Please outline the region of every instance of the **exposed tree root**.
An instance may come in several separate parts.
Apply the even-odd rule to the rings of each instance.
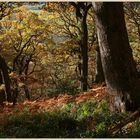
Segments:
[[[119,130],[129,123],[135,121],[139,116],[140,118],[140,108],[137,110],[124,120],[121,121],[121,122],[114,126],[108,129],[109,133],[112,133],[110,134],[118,132],[118,130]]]

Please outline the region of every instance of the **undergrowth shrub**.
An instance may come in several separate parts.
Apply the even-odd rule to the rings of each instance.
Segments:
[[[130,138],[139,138],[140,136],[140,119],[135,120],[137,121],[131,122],[126,125],[127,127],[122,128],[121,130],[116,133],[117,134],[113,136],[115,137],[119,137]]]
[[[133,128],[129,129],[126,135],[126,137],[134,138],[132,137],[139,138],[140,136],[140,119],[139,119],[137,120],[136,120],[133,126]]]
[[[79,132],[82,127],[82,124],[78,121],[67,115],[69,114],[65,113],[62,113],[58,114],[58,112],[43,112],[32,114],[26,112],[25,114],[23,113],[17,115],[13,115],[9,117],[9,123],[3,128],[2,129],[0,137],[5,137],[7,133],[8,135],[8,137],[17,138],[30,138],[32,137],[37,138],[41,137],[48,138],[56,138],[75,137],[79,137]]]
[[[79,92],[78,85],[75,84],[75,81],[69,80],[64,80],[66,81],[62,81],[58,83],[58,84],[48,88],[47,91],[48,96],[51,97],[52,97],[61,93],[68,93],[73,95]]]
[[[0,126],[0,137],[3,138],[5,137],[10,138],[96,138],[119,137],[139,137],[140,135],[140,120],[135,121],[133,124],[133,129],[126,129],[124,128],[120,130],[115,134],[113,135],[108,133],[108,127],[114,125],[119,122],[123,120],[124,118],[128,116],[128,114],[120,113],[113,113],[109,112],[109,108],[108,104],[106,100],[104,100],[98,103],[97,102],[92,100],[92,101],[88,100],[90,101],[86,101],[76,104],[78,103],[73,102],[65,104],[62,105],[52,111],[43,110],[35,113],[31,113],[29,108],[25,107],[22,111],[15,109],[15,113],[14,114],[9,116],[6,124],[2,126]]]

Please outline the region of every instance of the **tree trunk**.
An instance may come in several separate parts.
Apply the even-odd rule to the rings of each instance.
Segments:
[[[80,44],[81,50],[81,58],[82,62],[81,67],[81,87],[82,91],[87,91],[88,81],[87,82],[88,76],[88,33],[86,19],[87,15],[86,11],[83,16],[83,18],[82,16],[80,23],[81,21],[81,46]]]
[[[4,89],[1,88],[0,91],[0,105],[3,105],[3,102],[6,101],[6,97]],[[1,71],[0,72],[0,87],[3,83],[3,79]]]
[[[110,2],[101,2],[97,3],[93,3],[93,5],[95,13],[95,19],[97,31],[99,46],[100,47],[101,59],[106,82],[110,96],[110,108],[113,112],[117,110],[122,112],[128,110],[133,111],[137,109],[140,105],[139,100],[140,100],[140,96],[139,91],[140,91],[138,83],[137,72],[134,60],[133,61],[132,51],[129,44],[127,32],[125,24],[123,7],[123,3],[115,2],[116,3]]]
[[[95,51],[96,51],[96,67],[95,80],[94,82],[97,83],[101,83],[105,81],[103,70],[102,65],[100,53],[99,47],[98,45]]]
[[[30,100],[30,95],[28,86],[27,79],[28,75],[27,77],[28,74],[29,64],[30,61],[29,60],[26,64],[25,71],[24,73],[26,77],[24,83],[24,87],[25,95],[28,100]]]
[[[0,68],[2,72],[3,80],[4,80],[5,88],[7,96],[7,101],[10,102],[12,101],[11,91],[10,82],[10,78],[9,77],[7,65],[4,59],[0,56]]]
[[[87,17],[88,11],[92,6],[93,5],[86,3],[88,2],[80,2],[74,3],[76,2],[70,2],[73,7],[74,5],[76,12],[76,18],[77,20],[80,24],[80,30],[79,32],[80,36],[80,40],[81,56],[81,78],[80,76],[81,84],[81,90],[83,91],[87,91],[88,85],[88,36],[87,21]]]
[[[17,102],[18,94],[19,94],[18,85],[18,81],[16,79],[13,84],[13,104],[14,106]]]
[[[25,95],[28,100],[30,100],[30,96],[28,87],[26,83],[24,83],[25,85],[24,84],[24,89]]]

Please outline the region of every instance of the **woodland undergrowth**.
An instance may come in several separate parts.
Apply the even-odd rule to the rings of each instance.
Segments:
[[[109,129],[113,127],[126,118],[130,116],[130,112],[124,113],[112,113],[109,111],[108,96],[106,92],[106,87],[101,85],[94,85],[92,89],[87,92],[83,92],[75,95],[61,94],[52,98],[44,100],[34,101],[26,101],[21,103],[17,103],[14,107],[11,103],[6,103],[0,107],[0,138],[7,138],[99,138],[104,137],[102,138],[109,137],[140,137],[140,119],[135,119],[137,120],[128,123],[114,132],[110,133]]]

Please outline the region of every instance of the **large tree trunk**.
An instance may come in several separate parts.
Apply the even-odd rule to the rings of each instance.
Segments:
[[[108,2],[99,2],[97,3],[93,3],[93,5],[95,13],[95,19],[97,31],[99,45],[100,49],[102,64],[106,82],[110,96],[110,102],[111,106],[110,106],[112,111],[116,110],[121,111],[130,110],[132,111],[137,109],[140,105],[139,101],[140,101],[139,87],[137,77],[137,72],[134,60],[133,61],[132,51],[129,44],[127,32],[125,24],[123,7],[123,3],[119,2],[114,3]]]
[[[7,65],[4,59],[0,56],[0,68],[2,72],[2,75],[5,86],[5,88],[7,96],[7,101],[10,102],[12,101],[11,91],[10,82],[10,78],[9,77]]]

